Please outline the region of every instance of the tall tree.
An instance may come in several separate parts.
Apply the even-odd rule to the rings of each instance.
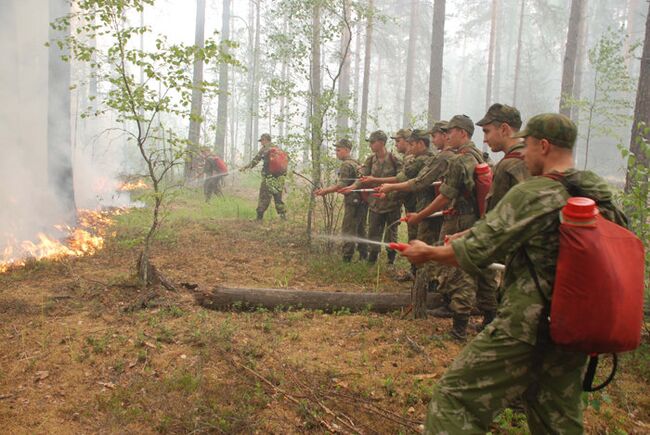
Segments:
[[[194,175],[195,167],[195,161],[200,143],[200,134],[202,110],[202,100],[203,94],[202,90],[203,76],[203,60],[202,56],[197,55],[194,60],[193,71],[193,86],[191,104],[191,112],[188,138],[189,144],[187,163],[185,169],[185,175],[186,179]],[[205,0],[197,0],[195,31],[195,45],[200,48],[204,48],[205,6]]]
[[[339,83],[338,96],[338,106],[336,122],[337,126],[337,134],[342,135],[347,134],[348,130],[349,110],[350,86],[351,54],[349,48],[351,40],[350,15],[350,0],[343,0],[343,15],[340,45],[340,52],[342,67]]]
[[[322,126],[321,89],[322,84],[321,75],[321,13],[320,2],[316,1],[313,6],[312,11],[311,63],[310,84],[310,97],[311,117],[310,121],[311,137],[311,177],[315,182],[319,182],[321,178],[321,158]],[[307,227],[307,233],[308,237],[311,235],[313,211],[315,200],[311,194],[309,207]]]
[[[571,116],[571,107],[567,103],[567,99],[575,98],[573,92],[575,75],[577,47],[579,38],[579,33],[583,16],[583,12],[584,0],[571,0],[571,9],[567,34],[566,44],[563,67],[561,86],[560,105],[559,109],[561,113],[567,116]]]
[[[412,114],[412,93],[415,65],[417,31],[418,7],[418,0],[411,0],[410,10],[409,31],[409,37],[407,55],[407,59],[405,83],[404,103],[402,123],[403,128],[409,125]]]
[[[254,96],[254,89],[255,71],[254,62],[255,60],[254,45],[255,0],[249,0],[248,19],[247,30],[248,28],[248,42],[247,81],[247,96],[245,137],[244,142],[245,146],[244,155],[244,159],[247,160],[251,159],[254,141],[258,139],[253,137]]]
[[[53,192],[61,201],[61,211],[67,224],[74,225],[76,218],[76,210],[73,175],[71,129],[70,64],[66,60],[70,58],[70,50],[66,47],[59,47],[54,41],[66,38],[70,33],[69,23],[63,28],[56,29],[51,25],[48,35],[52,49],[48,52],[48,113],[47,122],[48,180]],[[49,14],[51,22],[70,13],[70,3],[65,0],[49,0]]]
[[[216,153],[223,158],[225,155],[225,146],[228,121],[229,76],[228,63],[221,63],[219,70],[219,92],[217,114],[217,122],[215,136],[215,141],[214,145]],[[225,55],[228,51],[228,45],[230,37],[230,0],[223,0],[222,7],[222,31],[221,50]]]
[[[444,38],[445,10],[446,0],[435,0],[434,3],[431,50],[428,104],[428,125],[430,129],[434,122],[440,119],[441,115],[442,84],[443,66]]]
[[[360,82],[361,64],[361,24],[359,21],[357,24],[357,29],[355,39],[355,46],[354,81],[354,91],[352,104],[353,110],[356,114],[358,112],[359,108]],[[355,122],[355,137],[359,132],[359,124]],[[357,154],[359,151],[359,147],[353,148],[353,153]]]
[[[648,167],[650,163],[648,159],[647,149],[643,150],[642,143],[650,144],[650,2],[646,19],[645,32],[638,85],[635,105],[634,118],[631,135],[630,152],[635,155],[635,159],[630,159],[630,165],[637,165],[645,169],[647,174]],[[634,168],[628,167],[626,178],[625,192],[630,192],[633,181],[630,176]],[[647,178],[641,181],[643,184],[642,188],[645,193],[647,203],[648,182]]]
[[[498,0],[492,0],[491,13],[491,22],[489,43],[487,72],[486,95],[486,100],[485,104],[486,110],[492,103],[492,87],[494,64],[497,24],[497,16]],[[484,150],[486,146],[484,143]]]
[[[588,49],[587,44],[588,46],[588,21],[587,16],[588,4],[588,0],[584,0],[583,15],[579,31],[579,40],[576,53],[576,63],[573,93],[575,99],[581,99],[582,90],[583,68],[586,60]],[[580,106],[576,105],[571,108],[571,118],[577,120],[580,118]],[[627,55],[624,59],[630,59]]]
[[[516,55],[513,89],[513,104],[516,108],[517,104],[517,94],[519,85],[519,81],[521,68],[521,53],[523,42],[524,15],[526,0],[521,0],[520,12],[519,21],[517,42]]]
[[[261,5],[260,0],[256,0],[255,3],[255,34],[254,47],[253,70],[253,93],[252,106],[253,114],[252,137],[254,144],[259,136],[259,103],[260,81],[260,43],[261,25],[260,14]]]
[[[365,52],[364,59],[363,80],[361,100],[361,114],[359,134],[360,155],[364,155],[361,152],[362,144],[365,144],[368,112],[369,83],[370,75],[370,67],[372,47],[372,40],[373,18],[374,11],[373,0],[368,0],[368,5],[369,11],[367,21],[365,40]]]

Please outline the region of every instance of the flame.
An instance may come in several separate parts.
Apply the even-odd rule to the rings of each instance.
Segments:
[[[148,189],[149,185],[144,182],[142,179],[139,180],[135,182],[125,182],[119,185],[117,188],[118,191],[132,191],[138,189]]]
[[[78,226],[74,228],[64,225],[55,225],[54,227],[58,232],[68,235],[61,240],[38,232],[36,241],[25,241],[19,242],[12,238],[6,241],[5,246],[0,257],[0,273],[25,265],[27,261],[47,258],[57,260],[66,257],[77,257],[94,254],[103,248],[107,228],[114,222],[112,218],[117,215],[125,213],[125,209],[113,209],[109,211],[78,210]]]

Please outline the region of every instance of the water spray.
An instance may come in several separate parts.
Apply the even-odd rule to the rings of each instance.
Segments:
[[[352,236],[317,235],[316,238],[337,241],[346,241],[358,243],[364,243],[366,244],[384,247],[402,253],[412,245],[406,243],[392,242],[388,243]],[[493,263],[485,268],[492,270],[501,271],[505,271],[505,265],[498,263]]]

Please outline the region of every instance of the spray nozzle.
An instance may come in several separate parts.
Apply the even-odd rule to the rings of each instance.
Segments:
[[[392,242],[388,244],[388,248],[397,251],[402,252],[406,250],[410,245],[406,243],[400,243]]]

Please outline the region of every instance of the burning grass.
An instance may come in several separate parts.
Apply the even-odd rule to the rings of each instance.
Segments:
[[[0,258],[0,273],[13,269],[25,266],[29,262],[45,259],[57,260],[66,257],[77,257],[94,254],[103,248],[107,230],[113,223],[114,216],[124,213],[124,209],[115,208],[107,210],[78,210],[78,226],[73,228],[66,225],[54,225],[51,235],[43,233],[38,233],[35,240],[18,241],[11,237],[6,240]]]

